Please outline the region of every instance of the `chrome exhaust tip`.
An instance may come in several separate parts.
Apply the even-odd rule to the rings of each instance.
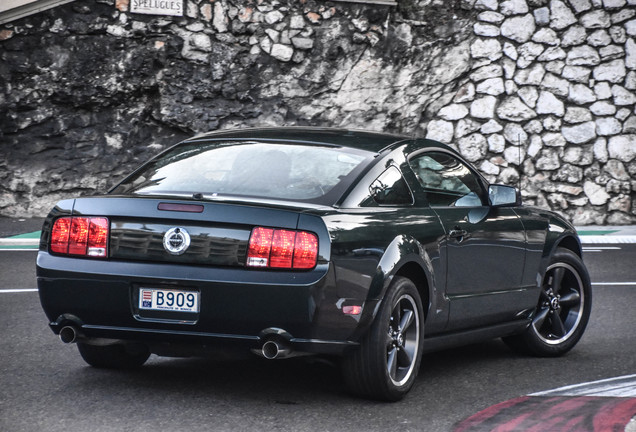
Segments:
[[[77,342],[79,335],[78,331],[72,326],[66,326],[61,329],[59,333],[59,337],[62,342],[66,344],[74,343]]]
[[[264,358],[271,360],[275,359],[288,357],[291,353],[291,349],[275,341],[271,340],[264,343],[261,350],[261,353]]]

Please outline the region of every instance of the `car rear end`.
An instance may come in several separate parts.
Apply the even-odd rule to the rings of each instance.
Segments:
[[[306,173],[301,163],[314,155],[316,165],[326,153],[307,146],[276,147],[255,143],[239,146],[228,142],[205,145],[193,144],[171,150],[133,174],[108,195],[61,201],[44,222],[37,266],[40,300],[54,332],[66,342],[81,341],[94,344],[135,343],[146,345],[151,352],[167,355],[187,355],[233,347],[258,350],[268,356],[292,352],[340,353],[356,343],[351,340],[358,322],[343,312],[341,300],[336,295],[334,271],[330,263],[330,236],[320,215],[334,211],[327,203],[343,193],[373,157],[369,153],[351,150],[341,155],[334,148],[327,151],[343,172],[323,172],[323,178],[333,178],[331,184]],[[282,178],[298,187],[281,190],[277,184]],[[290,161],[264,160],[264,153]],[[266,164],[271,175],[254,172]]]
[[[56,334],[65,326],[74,326],[83,337],[182,343],[243,342],[253,347],[262,343],[269,333],[283,330],[287,339],[300,343],[316,339],[339,341],[346,340],[346,333],[317,325],[319,311],[327,313],[330,305],[323,303],[334,283],[328,260],[330,253],[329,237],[321,218],[291,210],[216,203],[193,204],[149,198],[85,198],[61,203],[45,222],[37,265],[38,283],[42,305]],[[70,231],[67,252],[62,252],[60,238],[52,239],[61,222],[74,222],[73,231],[81,230],[86,221],[106,222],[108,243],[98,246],[108,251],[107,256],[95,256],[91,235],[83,244],[80,236]],[[176,255],[167,251],[163,246],[165,234],[174,227],[189,234],[191,244],[183,253]],[[274,248],[267,254],[272,262],[263,264],[263,249]],[[166,205],[179,210],[159,210]],[[281,244],[280,237],[288,243],[293,236],[292,244]],[[250,255],[250,238],[253,234],[252,251]],[[270,235],[273,240],[261,239]]]

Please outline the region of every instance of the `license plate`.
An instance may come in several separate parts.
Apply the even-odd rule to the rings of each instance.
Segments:
[[[149,288],[140,288],[139,297],[139,309],[165,311],[192,312],[196,313],[199,312],[199,292],[191,291],[173,290]]]

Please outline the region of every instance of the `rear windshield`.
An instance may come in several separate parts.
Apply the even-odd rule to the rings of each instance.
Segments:
[[[351,182],[373,158],[374,153],[357,149],[325,146],[253,142],[231,143],[195,143],[179,145],[151,161],[112,190],[111,194],[156,195],[188,195],[201,194],[206,198],[229,196],[239,196],[313,202],[322,204],[335,202]]]

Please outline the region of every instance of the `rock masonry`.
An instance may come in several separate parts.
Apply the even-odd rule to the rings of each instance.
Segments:
[[[104,191],[145,160],[179,140],[196,133],[223,128],[282,125],[351,127],[429,137],[451,145],[493,182],[521,185],[524,202],[558,210],[577,224],[636,224],[636,0],[398,0],[398,6],[316,1],[184,0],[184,17],[131,14],[129,0],[80,0],[0,26],[0,214],[8,216],[43,216],[59,198]]]

